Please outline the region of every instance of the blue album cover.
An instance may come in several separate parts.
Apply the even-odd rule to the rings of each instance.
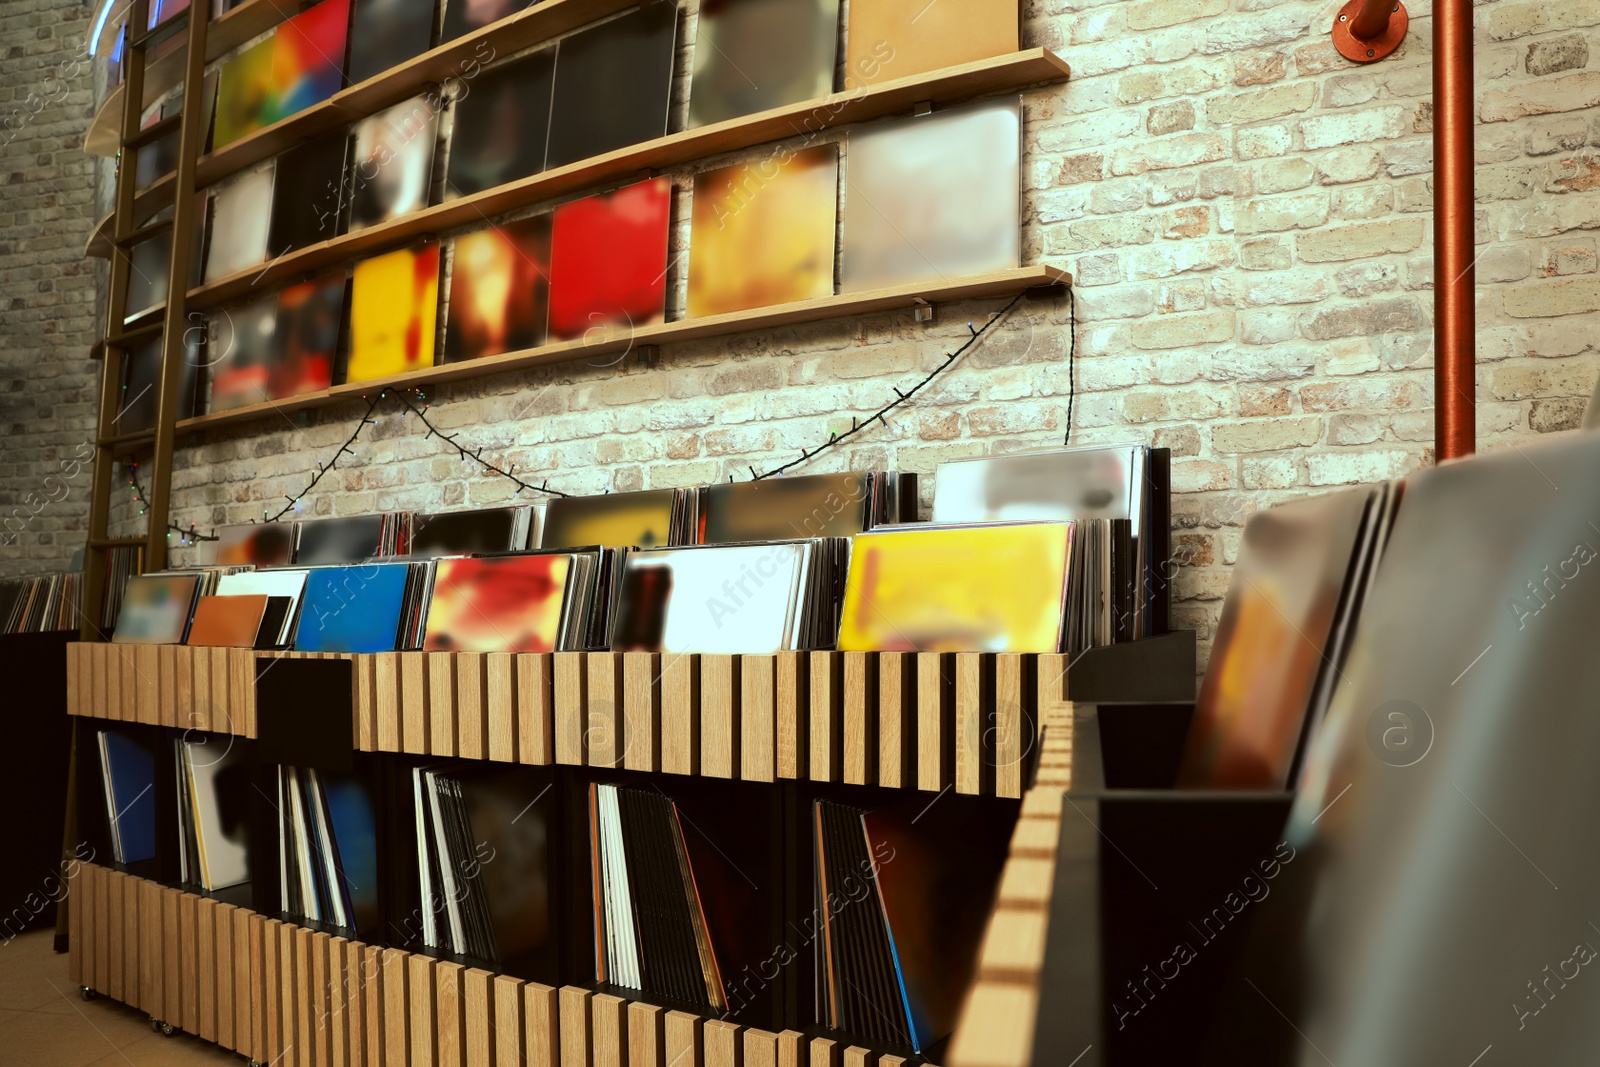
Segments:
[[[410,567],[402,563],[320,568],[309,570],[294,646],[299,651],[357,653],[394,652]]]
[[[110,823],[118,861],[127,864],[153,859],[156,852],[155,760],[153,750],[127,734],[108,730],[101,733],[102,758]]]
[[[366,787],[358,778],[324,772],[321,776],[338,867],[343,884],[340,888],[355,932],[370,936],[383,926],[378,889],[378,863],[374,807]]]

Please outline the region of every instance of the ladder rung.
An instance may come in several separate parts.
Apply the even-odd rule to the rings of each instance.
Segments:
[[[98,438],[97,445],[103,448],[118,448],[123,446],[148,442],[153,442],[155,435],[154,430],[144,430],[118,435]]]
[[[132,49],[147,49],[173,35],[175,31],[187,26],[189,11],[185,9],[163,20],[154,27],[138,33],[130,33],[128,43]]]
[[[171,115],[161,119],[147,128],[141,129],[134,137],[129,139],[124,146],[125,150],[134,150],[145,147],[158,140],[163,136],[179,128],[181,121],[181,113]]]
[[[126,248],[142,242],[155,234],[172,227],[173,219],[171,215],[147,224],[133,231],[126,237],[116,242],[118,246]]]
[[[120,332],[114,333],[107,338],[107,345],[125,349],[142,343],[160,334],[165,310],[165,302],[126,322]]]
[[[98,538],[88,540],[89,547],[93,549],[107,549],[111,548],[140,546],[146,543],[144,538]]]

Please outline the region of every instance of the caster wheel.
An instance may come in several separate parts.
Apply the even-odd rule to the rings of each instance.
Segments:
[[[160,1032],[161,1022],[153,1015],[149,1017],[149,1025],[153,1032]]]
[[[91,1001],[95,999],[97,995],[94,990],[86,986],[80,986],[79,991],[81,999],[85,1001]]]
[[[176,1029],[173,1024],[164,1022],[159,1025],[159,1032],[165,1037],[171,1038],[175,1033]]]

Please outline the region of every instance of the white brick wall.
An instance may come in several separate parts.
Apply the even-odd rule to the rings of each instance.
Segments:
[[[97,261],[84,259],[83,248],[97,214],[94,161],[82,151],[84,132],[93,109],[91,67],[76,60],[85,37],[89,10],[81,0],[8,0],[0,26],[0,287],[0,576],[65,569],[86,535],[90,469],[77,462],[90,454],[99,370],[87,357],[97,335]]]
[[[1062,263],[1079,277],[1079,366],[1074,441],[1148,440],[1174,449],[1176,544],[1186,560],[1177,619],[1209,638],[1243,521],[1255,509],[1296,494],[1402,474],[1432,460],[1430,6],[1416,0],[1406,44],[1387,60],[1359,68],[1336,55],[1326,33],[1339,4],[1262,0],[1051,1],[1026,7],[1025,44],[1052,47],[1073,65],[1072,81],[1026,94],[1025,258]],[[871,317],[666,348],[659,367],[572,365],[438,390],[433,413],[498,458],[580,492],[713,481],[791,459],[921,375],[1000,302],[942,308],[932,327],[897,316]],[[1600,286],[1593,229],[1600,228],[1599,69],[1589,70],[1590,45],[1600,43],[1600,2],[1477,4],[1479,447],[1496,448],[1574,426],[1600,366],[1594,351]],[[1059,444],[1066,423],[1065,305],[1029,304],[906,411],[815,468],[892,465],[928,473],[943,458]],[[213,435],[179,453],[173,515],[206,526],[272,511],[345,436],[356,406],[313,413],[302,427],[268,423]],[[462,467],[398,415],[385,415],[346,467],[303,503],[308,515],[505,501],[505,486]],[[6,461],[6,490],[31,467]]]

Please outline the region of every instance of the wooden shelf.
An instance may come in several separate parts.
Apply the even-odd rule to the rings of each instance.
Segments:
[[[1049,265],[1035,265],[952,279],[923,282],[737,312],[638,326],[603,338],[593,337],[559,342],[500,355],[438,365],[387,378],[344,384],[279,400],[194,417],[177,422],[178,431],[195,431],[240,424],[360,398],[382,389],[432,385],[621,352],[642,346],[660,345],[865,314],[1016,293],[1032,287],[1072,284],[1068,272]]]
[[[446,43],[339,92],[333,96],[199,158],[195,181],[200,188],[281,152],[310,137],[361,118],[416,95],[452,76],[460,77],[481,66],[638,4],[639,0],[542,0],[503,20]]]
[[[249,649],[76,643],[68,648],[69,714],[257,737],[260,712],[254,699],[257,660],[351,659],[354,663],[351,734],[358,750],[550,765],[589,766],[762,782],[801,780],[1010,797],[1022,797],[1039,714],[1065,700],[1067,656],[1035,655],[796,652],[754,656],[617,653],[493,654],[404,652],[349,656],[258,652]],[[984,737],[998,738],[995,751],[983,751]]]
[[[395,948],[382,947],[324,933],[96,864],[75,862],[68,865],[69,980],[258,1063],[443,1064],[526,1064],[532,1067],[720,1067],[815,1064],[886,1067],[908,1061],[793,1031],[774,1033],[572,986],[556,988]]]
[[[320,271],[340,262],[364,258],[425,235],[437,235],[456,228],[483,224],[487,219],[552,198],[685,163],[807,133],[909,111],[920,103],[946,103],[1068,78],[1068,64],[1046,49],[1033,49],[897,80],[672,134],[550,170],[476,194],[448,201],[383,224],[335,237],[189,291],[189,308],[211,307],[243,295],[257,287]],[[529,14],[543,10],[543,5],[528,9]]]
[[[247,0],[207,24],[207,62],[213,61],[297,13],[300,5],[292,0]],[[85,151],[111,158],[121,149],[121,123],[124,86],[119,85],[109,94],[94,116],[85,137]],[[144,73],[144,89],[142,110],[183,80],[185,57],[183,49],[149,62]]]

